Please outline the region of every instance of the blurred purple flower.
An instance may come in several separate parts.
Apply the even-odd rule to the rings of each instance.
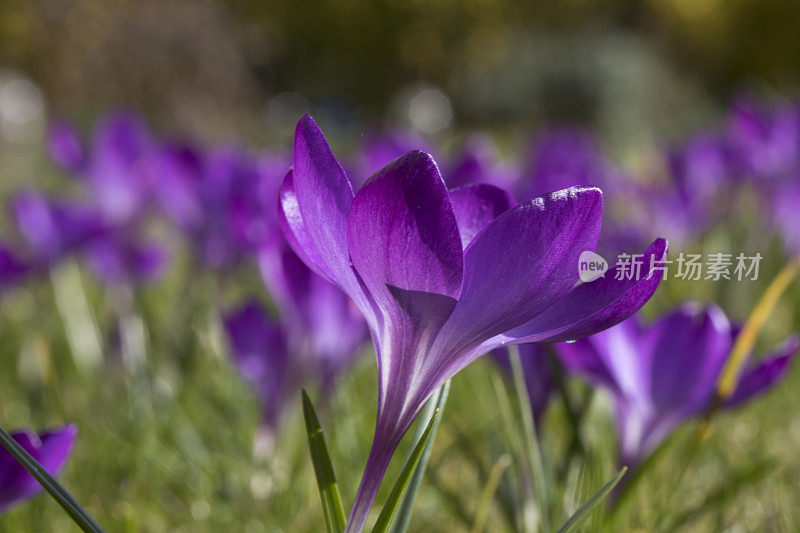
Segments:
[[[9,248],[0,242],[0,290],[18,284],[30,270],[30,265],[22,260]]]
[[[164,249],[156,243],[148,242],[138,239],[132,239],[109,231],[107,234],[97,237],[87,246],[86,255],[90,266],[96,275],[107,284],[118,284],[136,282],[147,282],[156,280],[162,275],[168,261],[168,257]]]
[[[280,237],[277,245],[269,242],[259,252],[259,261],[265,283],[280,311],[280,317],[275,319],[255,300],[226,315],[224,322],[236,365],[243,377],[252,383],[263,403],[265,428],[274,435],[286,406],[297,398],[300,387],[318,382],[324,394],[331,392],[334,381],[354,360],[360,346],[366,338],[366,326],[362,317],[346,295],[329,282],[309,270]]]
[[[181,230],[187,234],[196,255],[202,263],[214,269],[221,269],[236,263],[244,256],[255,253],[260,245],[275,235],[278,224],[274,202],[283,176],[290,163],[277,154],[264,154],[256,158],[235,147],[216,148],[204,153],[190,147],[167,146],[161,154],[160,163],[163,179],[156,189],[161,206]]]
[[[292,399],[294,391],[290,384],[290,355],[285,334],[279,323],[268,314],[261,304],[254,300],[227,314],[222,318],[231,348],[232,357],[239,372],[251,384],[258,395],[262,406],[264,427],[274,435],[279,425],[287,404]]]
[[[75,177],[81,175],[85,172],[85,157],[84,148],[80,136],[71,124],[63,120],[57,120],[50,124],[47,133],[46,141],[49,155],[57,165]]]
[[[635,317],[610,329],[571,344],[563,343],[555,345],[566,369],[583,376],[595,385],[607,389],[612,395],[619,441],[619,463],[631,467],[637,466],[681,423],[706,411],[713,401],[718,380],[737,333],[721,310],[713,305],[705,307],[689,302],[648,326],[642,325]],[[765,391],[784,377],[800,343],[792,336],[776,353],[750,366],[740,378],[733,396],[723,405],[727,408],[740,404]]]
[[[726,144],[714,135],[699,134],[681,145],[667,151],[667,161],[668,180],[662,184],[655,184],[640,190],[636,200],[642,200],[638,207],[643,208],[643,216],[667,236],[673,244],[686,244],[701,235],[716,218],[718,208],[726,203],[725,194],[729,193],[735,176]]]
[[[284,181],[281,192],[284,233],[294,249],[309,267],[330,279],[350,296],[367,320],[376,350],[379,369],[379,398],[375,438],[348,523],[348,531],[361,531],[394,450],[432,392],[477,357],[505,344],[556,341],[582,337],[612,326],[636,311],[655,292],[661,272],[640,280],[617,281],[613,275],[575,287],[579,253],[595,247],[600,228],[601,192],[594,188],[571,188],[516,206],[509,195],[493,185],[468,186],[448,192],[433,158],[419,150],[400,157],[374,174],[354,197],[349,181],[313,119],[307,115],[297,124],[292,169]],[[658,239],[645,253],[645,263],[663,260],[667,242]]]
[[[35,263],[46,266],[59,259],[64,255],[78,251],[92,239],[104,231],[105,227],[99,215],[87,204],[73,201],[48,199],[40,193],[32,190],[27,190],[17,194],[12,203],[12,210],[17,228],[25,240]]]
[[[598,186],[608,193],[623,188],[621,172],[606,159],[590,132],[571,128],[561,128],[550,131],[537,140],[521,185],[523,197],[529,198],[538,197],[555,190],[559,190],[575,185]]]
[[[750,177],[768,181],[782,178],[789,174],[794,174],[800,165],[800,111],[796,105],[787,105],[771,110],[751,99],[741,98],[735,103],[730,116],[728,130],[728,140],[730,144],[732,157],[740,172]]]
[[[96,126],[91,147],[87,154],[86,179],[98,208],[105,219],[113,223],[120,223],[128,221],[140,214],[148,206],[152,191],[152,186],[159,178],[154,155],[157,145],[141,119],[134,114],[119,112],[105,118]]]
[[[39,434],[26,430],[16,432],[10,435],[52,475],[56,477],[61,470],[71,452],[77,433],[77,427],[70,424],[54,430]],[[16,505],[34,496],[42,491],[42,487],[13,456],[3,448],[0,452],[0,512],[4,512]]]
[[[281,236],[262,247],[259,253],[259,263],[265,284],[280,310],[282,325],[289,340],[289,348],[297,362],[305,367],[305,375],[319,377],[324,392],[329,392],[334,381],[354,360],[367,335],[367,329],[362,315],[345,294],[330,282],[313,272],[300,260]]]

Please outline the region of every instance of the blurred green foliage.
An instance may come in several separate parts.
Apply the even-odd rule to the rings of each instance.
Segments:
[[[800,52],[800,6],[793,0],[758,1],[754,0],[580,0],[529,2],[506,0],[316,0],[311,2],[243,0],[193,2],[189,0],[6,0],[0,4],[0,66],[12,67],[34,76],[56,108],[76,115],[81,110],[127,105],[146,110],[171,127],[186,131],[201,124],[212,135],[234,131],[234,125],[253,118],[270,96],[293,90],[342,119],[380,120],[403,86],[421,81],[438,86],[455,99],[459,118],[467,123],[513,122],[530,118],[532,107],[545,107],[548,118],[585,121],[595,119],[596,81],[626,58],[621,56],[596,73],[568,50],[577,41],[583,56],[599,54],[608,39],[629,39],[627,47],[652,52],[644,61],[662,64],[710,96],[723,101],[742,89],[788,94],[800,84],[795,62]],[[529,60],[544,52],[562,68],[539,85],[523,82],[543,68],[540,61]],[[474,77],[488,84],[496,102],[475,101]],[[626,83],[638,84],[645,71],[628,77]],[[544,91],[543,99],[532,93]]]

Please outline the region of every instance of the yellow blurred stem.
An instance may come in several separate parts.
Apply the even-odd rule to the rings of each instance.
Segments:
[[[786,264],[766,289],[759,301],[748,318],[736,340],[724,367],[717,385],[717,396],[719,401],[725,401],[732,396],[742,369],[747,360],[747,356],[753,349],[756,339],[780,298],[795,278],[800,268],[800,256],[796,256]]]

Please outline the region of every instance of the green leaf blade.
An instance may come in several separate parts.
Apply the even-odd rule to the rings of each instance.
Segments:
[[[436,408],[426,429],[406,463],[381,512],[373,529],[373,533],[385,533],[388,531],[392,521],[400,505],[407,488],[416,470],[427,444],[433,433],[433,429],[438,418],[439,410]]]
[[[324,435],[313,405],[305,389],[302,389],[302,395],[303,411],[306,427],[309,447],[328,532],[333,533],[341,533],[345,527],[346,520],[340,493],[325,441]]]
[[[570,531],[582,522],[586,518],[596,505],[600,503],[619,482],[627,471],[627,467],[624,467],[609,481],[591,498],[580,507],[562,526],[557,533],[565,533]]]
[[[425,447],[422,456],[400,505],[398,513],[394,522],[390,528],[390,533],[405,533],[409,525],[415,499],[425,473],[435,437],[441,418],[441,416],[433,426],[431,437]],[[434,394],[426,405],[421,415],[421,420],[425,421],[426,427],[436,412],[441,413],[447,400],[451,381],[447,380]],[[419,443],[424,433],[420,424],[414,438],[414,442]]]

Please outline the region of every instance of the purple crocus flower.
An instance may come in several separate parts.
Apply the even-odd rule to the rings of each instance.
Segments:
[[[521,368],[525,383],[530,407],[536,427],[540,426],[545,412],[549,404],[554,388],[555,383],[550,364],[541,344],[523,344],[518,347],[520,355]],[[509,377],[512,373],[511,359],[507,348],[501,348],[491,353],[492,358]]]
[[[552,191],[575,185],[590,185],[600,187],[607,191],[617,189],[622,175],[604,156],[591,133],[587,131],[573,128],[559,128],[550,131],[537,140],[525,177],[524,190],[525,197],[537,197]]]
[[[241,374],[253,385],[261,401],[264,412],[264,429],[273,437],[287,408],[296,398],[301,386],[307,386],[314,382],[319,383],[323,393],[329,393],[335,380],[353,361],[366,336],[366,326],[362,317],[346,295],[329,282],[311,271],[280,238],[266,241],[259,253],[259,262],[265,283],[280,312],[280,318],[272,318],[258,301],[251,301],[224,317],[225,328],[232,347],[234,361]]]
[[[714,219],[715,209],[718,205],[724,205],[723,194],[727,192],[735,176],[727,145],[715,135],[704,133],[691,138],[683,144],[667,150],[667,162],[668,180],[664,183],[642,189],[636,199],[641,201],[637,205],[642,211],[642,218],[649,220],[650,224],[660,228],[672,243],[687,243],[702,233]]]
[[[714,398],[717,382],[732,347],[737,331],[718,307],[688,303],[649,325],[643,325],[635,317],[612,328],[572,344],[559,343],[556,347],[566,368],[583,376],[594,384],[609,391],[613,398],[616,425],[619,436],[619,463],[631,467],[637,466],[682,422],[706,412]],[[738,405],[767,390],[785,375],[799,345],[798,339],[792,336],[776,353],[749,367],[740,378],[734,394],[722,407],[728,408]]]
[[[77,426],[70,424],[57,429],[39,434],[26,430],[14,432],[11,436],[47,470],[52,476],[57,476],[70,454],[77,435]],[[41,492],[42,487],[30,473],[5,449],[0,449],[0,512],[3,512]]]
[[[89,264],[94,273],[107,284],[115,285],[133,282],[148,282],[158,279],[163,273],[168,261],[168,257],[164,249],[156,243],[110,231],[105,234],[93,239],[86,248],[86,256]]]
[[[188,146],[169,145],[159,154],[163,179],[156,188],[156,193],[164,211],[189,238],[199,261],[213,269],[223,269],[235,264],[243,257],[255,253],[265,240],[273,238],[277,224],[274,201],[289,162],[278,154],[263,154],[255,157],[236,147],[227,146],[203,152]]]
[[[616,280],[614,275],[575,287],[579,253],[595,248],[599,232],[602,195],[598,188],[569,188],[516,206],[506,191],[490,185],[473,185],[448,192],[433,158],[420,151],[409,152],[380,169],[354,196],[351,184],[313,119],[307,115],[299,122],[295,137],[292,169],[281,186],[282,222],[288,242],[309,267],[331,280],[347,293],[366,318],[376,350],[379,372],[379,396],[375,438],[348,522],[349,532],[363,529],[369,511],[394,450],[431,393],[477,357],[505,344],[556,341],[582,337],[607,328],[628,317],[649,299],[660,281],[660,272],[639,280]],[[645,253],[645,263],[663,261],[667,242],[658,239]]]
[[[780,179],[795,172],[800,164],[800,112],[796,105],[787,105],[771,110],[751,99],[741,98],[733,105],[728,128],[728,141],[731,146],[731,154],[740,171],[748,176],[764,181]]]
[[[47,265],[64,255],[79,250],[93,238],[105,230],[105,226],[100,217],[90,205],[76,201],[52,200],[35,191],[29,190],[18,193],[13,201],[12,210],[17,227],[25,240],[36,263]]]
[[[305,375],[318,377],[324,392],[330,392],[333,382],[353,361],[367,334],[366,324],[361,314],[348,297],[327,280],[312,272],[296,255],[281,236],[266,242],[259,252],[259,263],[265,284],[280,310],[282,324],[288,338],[290,350],[297,362],[305,367]]]
[[[138,216],[147,205],[152,192],[152,188],[158,177],[154,154],[157,145],[142,120],[136,115],[121,112],[109,116],[101,121],[95,129],[92,147],[88,154],[86,167],[87,181],[97,205],[104,218],[112,223],[122,223]]]
[[[240,308],[224,316],[223,322],[231,347],[231,351],[235,365],[240,373],[253,387],[259,397],[263,412],[263,425],[272,438],[284,414],[286,406],[291,399],[289,394],[295,392],[288,386],[290,375],[290,353],[287,347],[286,335],[280,324],[269,315],[263,306],[256,301],[251,301]]]

